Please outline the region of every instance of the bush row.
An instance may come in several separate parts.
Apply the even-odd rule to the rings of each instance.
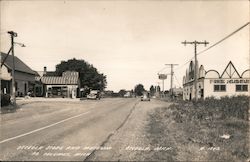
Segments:
[[[217,99],[213,97],[207,98],[204,100],[199,100],[196,102],[180,101],[176,104],[171,105],[170,108],[177,109],[179,114],[180,115],[187,114],[191,113],[193,115],[188,115],[192,118],[204,119],[205,118],[217,118],[224,119],[228,118],[233,117],[245,120],[248,120],[249,114],[249,100],[250,98],[247,96],[234,96],[230,97],[226,96],[219,99]]]

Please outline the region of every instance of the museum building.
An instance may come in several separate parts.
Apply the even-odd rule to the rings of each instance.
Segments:
[[[247,95],[249,96],[250,76],[250,69],[245,70],[241,73],[238,72],[232,62],[230,61],[223,72],[221,74],[217,71],[215,70],[211,70],[205,71],[203,65],[201,65],[199,69],[197,71],[197,95],[198,99],[203,99],[208,97],[212,97],[219,98],[223,96]],[[195,93],[194,74],[194,70],[195,66],[193,62],[194,61],[191,61],[184,77],[183,78],[183,100],[190,100],[195,99]]]

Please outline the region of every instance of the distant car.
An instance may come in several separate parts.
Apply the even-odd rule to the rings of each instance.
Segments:
[[[97,99],[95,100],[99,99],[99,101],[101,97],[100,92],[99,90],[91,90],[89,94],[87,95],[87,99]]]
[[[130,91],[129,93],[128,91],[125,95],[124,93],[124,97],[127,98],[131,97]]]
[[[150,98],[149,93],[144,93],[141,97],[141,101],[150,101]]]

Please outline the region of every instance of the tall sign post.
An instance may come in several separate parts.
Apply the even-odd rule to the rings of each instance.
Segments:
[[[159,74],[158,72],[159,79],[162,80],[162,87],[163,97],[164,95],[164,80],[167,79],[167,74]]]

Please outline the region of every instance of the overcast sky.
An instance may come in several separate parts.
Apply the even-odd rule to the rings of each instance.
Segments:
[[[23,43],[28,47],[23,48],[16,46],[15,50],[15,54],[34,70],[38,71],[42,71],[45,65],[49,71],[55,70],[55,66],[62,60],[67,60],[72,58],[83,59],[92,64],[102,73],[106,74],[108,83],[107,90],[133,89],[136,84],[141,83],[148,89],[152,85],[157,85],[158,80],[157,73],[169,73],[171,69],[160,70],[170,63],[180,64],[176,67],[175,74],[174,85],[178,87],[182,84],[182,78],[188,65],[181,66],[194,56],[194,49],[193,45],[184,46],[181,42],[185,40],[190,41],[198,40],[199,41],[207,40],[211,45],[229,34],[249,21],[249,1],[228,1],[224,0],[218,1],[147,1],[117,1],[113,0],[105,1],[15,1],[1,1],[1,52],[7,52],[10,46],[10,39],[6,31],[13,30],[19,34],[15,41]],[[231,59],[240,74],[245,70],[249,68],[249,25],[237,33],[217,46],[198,56],[199,63],[204,65],[205,70],[215,69],[221,73]],[[165,89],[169,88],[170,77],[166,80]],[[202,45],[198,45],[198,51],[206,48]]]

